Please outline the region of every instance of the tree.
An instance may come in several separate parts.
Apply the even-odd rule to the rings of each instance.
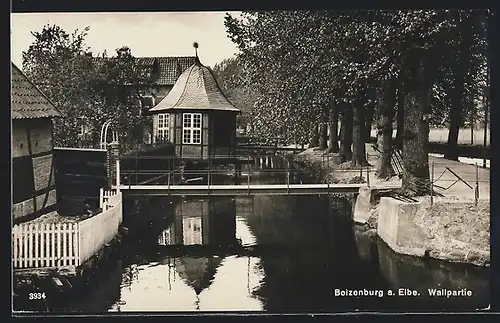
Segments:
[[[23,72],[50,98],[52,102],[66,114],[67,118],[54,120],[54,145],[61,146],[76,146],[78,142],[78,136],[80,121],[78,117],[84,109],[88,109],[88,105],[93,99],[89,94],[91,86],[88,80],[92,78],[92,62],[91,53],[85,45],[84,40],[89,30],[88,26],[82,32],[75,30],[71,35],[58,26],[54,25],[45,25],[40,32],[31,32],[35,39],[26,52],[23,52]]]
[[[294,125],[288,128],[290,138],[310,138],[312,146],[316,145],[318,122],[324,123],[325,107],[330,120],[329,127],[333,128],[333,121],[338,113],[341,120],[339,155],[341,161],[352,161],[352,165],[365,165],[365,144],[374,114],[380,116],[378,120],[382,154],[381,163],[377,166],[381,177],[389,176],[391,146],[402,148],[405,171],[403,178],[403,189],[411,194],[426,194],[428,190],[428,148],[429,124],[442,124],[452,105],[445,94],[452,83],[452,75],[457,73],[456,67],[464,64],[448,62],[457,55],[463,27],[456,18],[458,12],[450,10],[395,11],[354,11],[245,12],[242,20],[227,16],[225,21],[229,37],[236,43],[242,52],[240,56],[251,80],[258,85],[260,98],[255,105],[256,117],[263,133],[269,134],[283,124]],[[481,77],[476,71],[483,61],[480,54],[481,42],[475,35],[465,48],[472,62],[465,70],[471,72],[464,82],[462,102],[471,103],[478,95],[480,87],[474,85]],[[397,110],[397,135],[395,145],[392,145],[392,124]],[[374,87],[381,89],[382,104],[375,105]],[[458,16],[467,16],[467,12],[459,12]],[[324,127],[321,127],[321,135],[324,139]],[[470,120],[475,114],[467,112]]]
[[[216,65],[212,69],[220,87],[231,103],[241,110],[241,114],[238,120],[238,126],[246,126],[250,124],[253,108],[257,100],[258,95],[256,90],[248,80],[247,81],[248,76],[244,68],[243,63],[239,57],[232,57],[224,60]]]
[[[484,55],[485,49],[482,45],[481,38],[481,32],[485,27],[481,20],[482,16],[480,11],[460,11],[456,12],[453,18],[457,26],[454,30],[456,36],[453,43],[453,53],[454,59],[450,60],[451,68],[452,86],[448,87],[449,98],[451,105],[449,121],[448,149],[445,154],[445,158],[454,160],[458,160],[457,144],[459,131],[464,122],[464,115],[470,115],[470,123],[473,123],[475,114],[471,108],[474,104],[474,100],[478,98],[479,87],[477,87],[481,61],[485,61]]]
[[[396,88],[396,81],[393,77],[385,83],[385,87],[381,89],[379,105],[380,105],[381,111],[377,125],[377,145],[381,153],[378,161],[376,173],[379,178],[389,178],[392,174],[391,163],[390,163],[392,148],[393,119],[395,114]]]
[[[135,147],[141,144],[143,140],[143,131],[145,125],[149,125],[149,120],[141,115],[141,110],[140,99],[142,94],[152,87],[152,79],[147,75],[146,71],[138,67],[129,47],[125,46],[116,50],[116,56],[110,58],[106,57],[97,61],[95,68],[97,72],[97,76],[92,82],[94,86],[93,91],[99,99],[99,104],[96,104],[97,109],[87,110],[87,119],[93,124],[98,127],[108,120],[111,120],[114,127],[120,133],[125,149]]]
[[[338,127],[339,111],[338,107],[334,104],[333,103],[331,107],[330,107],[328,124],[329,130],[329,152],[331,153],[335,153],[339,152],[338,135]]]
[[[45,25],[40,32],[32,32],[35,39],[23,56],[23,69],[27,76],[64,112],[67,117],[61,120],[55,120],[54,127],[54,145],[76,147],[80,145],[79,132],[81,124],[90,125],[93,131],[93,145],[98,143],[100,126],[107,120],[112,120],[123,140],[130,145],[139,142],[142,137],[142,129],[145,119],[139,116],[139,97],[142,89],[151,85],[145,74],[135,66],[135,61],[129,48],[124,47],[117,50],[116,57],[99,59],[92,57],[92,53],[85,44],[85,38],[89,30],[88,26],[81,32],[76,30],[70,35],[60,27],[55,25]]]

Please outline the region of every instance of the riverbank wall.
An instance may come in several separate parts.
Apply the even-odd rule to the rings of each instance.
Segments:
[[[377,189],[369,188],[369,183],[375,184],[382,181],[375,177],[376,153],[370,151],[368,161],[371,166],[364,170],[353,169],[349,167],[349,163],[340,164],[336,154],[325,155],[324,151],[312,149],[308,149],[293,157],[294,162],[301,167],[310,171],[316,180],[333,183],[367,183],[367,187],[362,187],[353,201],[353,211],[352,218],[355,223],[366,227],[366,234],[373,238],[382,240],[390,249],[399,254],[427,258],[431,258],[458,263],[464,263],[479,266],[489,266],[490,258],[490,219],[489,182],[487,190],[482,186],[482,199],[475,199],[464,195],[456,188],[448,194],[441,194],[432,198],[428,196],[409,199],[401,197],[386,191],[382,192]],[[396,177],[384,182],[402,181]],[[470,195],[470,191],[465,192]]]

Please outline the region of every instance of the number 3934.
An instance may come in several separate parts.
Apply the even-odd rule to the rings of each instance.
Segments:
[[[29,300],[37,300],[44,299],[46,298],[46,294],[43,292],[32,292],[34,293],[29,293],[28,298],[29,296]]]

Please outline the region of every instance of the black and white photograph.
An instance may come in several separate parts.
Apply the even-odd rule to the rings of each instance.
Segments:
[[[132,313],[245,313],[254,314],[390,312],[474,312],[490,310],[490,110],[491,24],[494,14],[488,9],[418,10],[325,10],[74,12],[16,12],[11,14],[11,68],[12,310],[14,315],[124,315]]]

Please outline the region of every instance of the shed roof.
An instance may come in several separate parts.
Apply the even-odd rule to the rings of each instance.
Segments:
[[[11,63],[12,67],[11,98],[12,119],[41,118],[46,118],[63,117],[62,112],[37,88],[22,72],[14,63]]]
[[[148,111],[153,112],[159,112],[174,109],[209,110],[240,112],[226,97],[219,86],[211,70],[200,63],[197,59],[196,62],[183,72],[167,96],[154,107]]]

